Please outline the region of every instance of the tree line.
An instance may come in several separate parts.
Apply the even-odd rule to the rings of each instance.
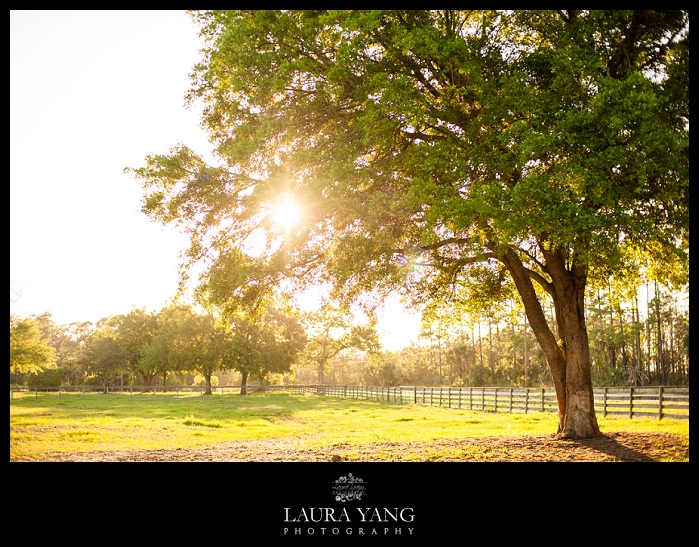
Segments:
[[[261,386],[290,373],[292,365],[299,364],[314,369],[319,383],[323,383],[325,369],[336,355],[347,348],[370,352],[379,352],[378,336],[374,323],[355,323],[339,308],[328,306],[316,311],[300,313],[268,305],[264,311],[253,316],[222,319],[220,315],[197,310],[191,305],[171,304],[156,312],[135,308],[128,313],[104,318],[94,324],[90,322],[55,323],[50,313],[24,318],[10,315],[10,383],[53,386],[86,384],[108,386],[118,385],[167,386],[168,382],[203,384],[207,395],[222,375],[235,373],[235,382],[243,386],[243,395],[250,378]]]
[[[374,385],[485,386],[535,387],[553,384],[544,354],[538,345],[521,308],[514,302],[507,302],[502,306],[494,307],[492,314],[477,316],[455,323],[445,314],[425,322],[418,338],[413,344],[398,351],[362,359],[347,355],[342,369],[342,377]],[[686,293],[674,293],[658,289],[648,301],[642,317],[637,295],[622,300],[602,291],[590,295],[586,318],[590,335],[592,379],[594,387],[662,385],[687,385],[689,381],[689,312],[686,303]]]
[[[399,350],[389,351],[381,346],[375,323],[353,325],[341,308],[326,306],[314,312],[280,311],[270,306],[257,320],[238,318],[227,322],[184,305],[171,305],[152,313],[140,308],[96,322],[57,324],[49,313],[24,319],[11,315],[11,384],[56,386],[81,384],[163,386],[201,384],[207,394],[218,382],[247,386],[249,377],[259,385],[282,383],[359,385],[486,386],[535,387],[552,383],[545,357],[526,321],[526,316],[516,300],[508,300],[479,313],[455,307],[425,310],[422,328],[416,340]],[[685,292],[674,292],[649,282],[628,292],[609,286],[588,290],[587,322],[589,333],[594,386],[688,385],[689,378],[689,315]]]

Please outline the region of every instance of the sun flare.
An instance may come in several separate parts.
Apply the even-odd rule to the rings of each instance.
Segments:
[[[299,206],[292,198],[287,196],[278,202],[272,207],[271,216],[272,220],[279,226],[285,229],[288,229],[298,224],[301,219],[301,212]]]

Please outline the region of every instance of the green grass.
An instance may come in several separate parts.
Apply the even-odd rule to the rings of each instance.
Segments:
[[[134,395],[64,394],[60,398],[55,394],[15,394],[10,403],[10,460],[40,460],[50,453],[130,450],[141,449],[203,448],[225,441],[280,440],[293,441],[303,448],[320,447],[341,443],[353,446],[368,442],[426,441],[469,437],[535,435],[550,434],[556,431],[557,417],[554,413],[519,414],[491,413],[416,405],[324,397],[281,394],[241,396],[237,395],[215,396]],[[689,420],[608,418],[597,417],[602,432],[630,431],[674,433],[689,439]]]

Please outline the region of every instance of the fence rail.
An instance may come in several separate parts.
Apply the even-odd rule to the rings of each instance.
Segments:
[[[553,388],[515,388],[465,387],[461,388],[404,386],[396,387],[350,386],[315,386],[316,392],[321,395],[365,399],[391,402],[421,404],[452,408],[497,412],[558,412],[557,399]],[[689,419],[689,388],[654,387],[646,388],[631,387],[629,388],[594,388],[595,411],[602,416],[614,415],[633,417],[647,417]]]
[[[10,398],[12,399],[15,393],[32,393],[37,397],[42,393],[46,394],[53,393],[57,394],[59,398],[63,395],[75,394],[98,393],[107,395],[162,394],[176,395],[198,393],[202,396],[207,389],[206,386],[193,385],[192,386],[82,386],[40,387],[34,386],[26,387],[14,386],[10,387]],[[211,394],[249,394],[260,391],[268,395],[274,392],[285,392],[305,395],[307,392],[316,392],[305,385],[290,385],[268,386],[249,385],[245,386],[235,385],[226,385],[222,386],[210,386]]]
[[[350,398],[409,404],[416,404],[491,412],[557,412],[557,399],[553,388],[438,387],[401,386],[391,387],[344,385],[289,385],[267,386],[249,385],[244,387],[240,386],[211,386],[212,394],[219,395],[263,392],[267,394],[284,392],[294,394]],[[595,411],[602,416],[614,415],[619,416],[689,419],[689,388],[660,387],[594,388]],[[181,395],[197,393],[204,395],[205,386],[189,386],[153,387],[135,386],[113,387],[83,386],[64,386],[60,387],[10,387],[10,400],[16,392],[30,393],[38,398],[40,394],[57,394],[59,398],[64,395],[93,393],[97,392],[107,395],[162,394]]]

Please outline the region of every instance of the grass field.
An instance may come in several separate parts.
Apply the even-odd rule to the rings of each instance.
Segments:
[[[352,446],[375,442],[436,441],[469,437],[487,437],[544,435],[556,432],[557,416],[552,413],[517,414],[480,412],[414,405],[335,398],[281,394],[240,396],[236,395],[202,397],[198,395],[139,395],[63,394],[46,394],[15,394],[10,403],[10,461],[42,459],[46,454],[138,450],[207,448],[222,442],[274,440],[294,442],[300,448],[318,448],[340,443]],[[601,430],[677,434],[688,440],[689,420],[672,420],[609,418],[597,417]]]

